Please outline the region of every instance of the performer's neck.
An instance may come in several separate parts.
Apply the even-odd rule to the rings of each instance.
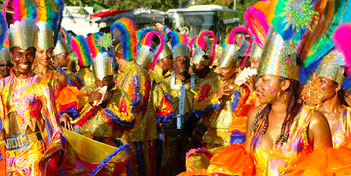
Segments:
[[[190,74],[187,72],[183,73],[176,73],[176,77],[182,81],[186,81],[186,80],[190,79]]]
[[[335,94],[333,97],[323,102],[319,109],[321,111],[323,111],[327,113],[335,113],[341,110],[342,108],[343,110],[343,107],[338,97],[338,94]]]

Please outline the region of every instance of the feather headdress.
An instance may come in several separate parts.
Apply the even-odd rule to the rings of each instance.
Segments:
[[[157,61],[158,57],[163,50],[164,48],[165,42],[163,36],[163,35],[158,32],[154,31],[150,31],[152,32],[147,33],[142,41],[140,50],[138,52],[138,56],[136,60],[138,64],[148,68],[152,70],[154,67]],[[152,40],[154,36],[157,36],[159,39],[160,40],[160,44],[154,52],[152,52],[152,47],[151,49],[152,41]]]
[[[113,61],[112,57],[109,56],[108,48],[112,47],[112,42],[113,42],[110,34],[105,34],[101,32],[97,32],[88,36],[87,41],[89,48],[90,49],[93,72],[96,78],[103,80],[104,77],[109,75],[113,75]]]
[[[206,64],[207,65],[209,66],[213,64],[212,63],[215,57],[216,44],[217,42],[215,34],[214,35],[213,31],[208,31],[208,30],[206,31],[201,31],[198,36],[194,42],[194,44],[196,48],[199,47],[203,52],[204,53],[208,51],[210,57]],[[196,56],[194,53],[194,57],[199,57],[197,58],[199,59],[193,59],[198,61],[196,62],[200,63],[203,58],[202,55]],[[208,41],[204,38],[207,36],[210,41]],[[208,46],[208,44],[211,45],[212,43],[212,46]],[[199,53],[203,53],[201,52],[196,52]]]
[[[343,88],[344,90],[348,90],[351,89],[351,23],[347,23],[340,25],[336,30],[333,37],[335,44],[336,48],[343,54],[345,62],[345,67],[346,77],[343,83]]]
[[[298,57],[303,60],[304,66],[301,70],[300,76],[300,80],[303,84],[309,79],[313,72],[315,72],[318,67],[322,62],[322,59],[328,55],[334,48],[335,46],[334,42],[332,38],[337,26],[341,25],[343,23],[351,21],[351,0],[340,0],[338,1],[321,1],[316,2],[314,8],[319,14],[319,16],[314,16],[312,23],[311,30],[306,32],[303,37],[304,38],[299,47],[298,53]]]
[[[137,52],[137,39],[135,29],[133,23],[130,19],[126,18],[121,18],[111,25],[111,28],[112,38],[116,40],[116,42],[120,42],[123,50],[123,59],[129,61],[133,60],[136,56]],[[115,36],[118,35],[120,36]]]
[[[90,67],[91,63],[91,54],[89,49],[88,44],[86,40],[83,36],[79,35],[72,39],[70,44],[73,51],[77,56],[79,66],[86,67]]]

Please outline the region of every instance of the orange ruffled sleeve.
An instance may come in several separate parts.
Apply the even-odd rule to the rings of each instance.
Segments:
[[[292,175],[310,176],[319,175],[351,175],[351,150],[343,146],[335,149],[333,148],[324,148],[316,150],[309,154],[299,154],[297,159],[292,166],[293,166],[292,171]]]
[[[207,172],[212,175],[213,174],[217,174],[234,175],[241,176],[245,175],[246,176],[253,175],[254,173],[254,162],[252,157],[251,154],[244,149],[243,145],[235,144],[229,145],[231,146],[226,147],[219,151],[211,158],[209,168],[208,166]]]

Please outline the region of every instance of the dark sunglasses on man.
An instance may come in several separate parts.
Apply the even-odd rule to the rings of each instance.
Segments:
[[[14,65],[11,63],[0,63],[0,67],[9,66],[7,67],[12,67]]]

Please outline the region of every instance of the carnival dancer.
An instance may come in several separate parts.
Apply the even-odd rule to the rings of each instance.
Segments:
[[[299,16],[290,16],[290,14],[302,9],[290,8],[292,2],[278,1],[275,7],[275,14],[272,23],[273,25],[268,32],[261,59],[257,71],[259,78],[256,84],[258,99],[262,105],[252,110],[249,114],[247,124],[246,150],[252,153],[255,163],[255,171],[256,175],[270,175],[290,173],[294,163],[300,153],[307,154],[316,149],[332,146],[330,130],[327,120],[322,114],[308,107],[302,105],[298,102],[299,96],[299,66],[297,60],[297,51],[295,42],[299,42],[301,40],[300,36],[310,28],[311,20],[303,24],[297,22],[299,19],[307,17],[303,15]],[[303,11],[299,12],[311,17],[319,14],[313,8],[313,2],[310,6],[305,6]],[[291,20],[291,23],[280,24],[287,19]]]
[[[65,74],[65,77],[66,75],[68,85],[78,87],[76,88],[80,89],[84,86],[82,86],[82,82],[75,73],[74,73],[67,69],[67,67],[70,61],[70,54],[74,51],[68,45],[63,38],[59,36],[59,37],[55,46],[54,52],[53,57],[54,55],[54,64],[61,73]]]
[[[84,88],[85,86],[87,90],[92,90],[96,86],[95,83],[94,76],[90,68],[91,66],[91,58],[89,54],[84,53],[83,52],[84,56],[80,58],[78,58],[79,71],[78,69],[77,75],[78,77],[81,81],[83,85]],[[85,38],[83,36],[79,35],[75,37],[73,37],[77,40],[85,40]],[[78,56],[77,51],[73,51],[77,54]],[[73,38],[71,41],[72,42]]]
[[[36,50],[34,46],[37,39],[37,29],[35,21],[32,17],[36,16],[36,6],[28,6],[24,7],[24,3],[7,2],[6,10],[13,9],[13,24],[10,25],[9,34],[9,39],[10,55],[14,62],[14,67],[11,71],[9,77],[2,79],[0,84],[1,94],[1,136],[3,147],[1,161],[2,168],[0,172],[3,175],[49,175],[54,173],[57,166],[58,158],[62,150],[61,137],[61,130],[53,98],[53,92],[47,84],[40,83],[39,77],[34,75],[31,69],[35,55]],[[52,2],[55,7],[62,5]],[[53,14],[58,12],[51,11]]]
[[[150,73],[150,77],[157,83],[159,83],[171,75],[171,70],[173,67],[173,61],[172,52],[168,44],[166,43],[163,48],[157,59],[157,60],[156,64],[154,68]],[[157,46],[156,50],[158,50],[160,47],[161,46]]]
[[[199,35],[196,39],[194,43],[195,46],[194,55],[192,59],[192,69],[196,76],[197,76],[198,82],[204,82],[208,80],[213,78],[217,78],[218,80],[219,76],[218,73],[214,72],[210,68],[215,58],[216,52],[216,47],[217,41],[215,35],[212,31],[201,31]],[[206,37],[207,35],[208,39],[206,41]]]
[[[344,56],[347,56],[347,47],[350,47],[345,42],[346,38],[343,37],[350,31],[348,24],[341,26],[334,34],[335,41],[338,45],[338,46],[345,54],[341,53],[340,50],[334,49],[327,54],[319,63],[317,68],[314,72],[302,91],[302,98],[309,106],[318,106],[318,110],[326,117],[330,126],[334,148],[337,148],[344,144],[350,136],[350,131],[351,127],[348,122],[350,121],[350,108],[346,107],[343,102],[344,90],[350,89],[349,82],[349,78],[344,76],[349,74],[349,60]],[[347,72],[345,75],[345,68]],[[307,66],[306,69],[310,69]]]
[[[136,120],[134,129],[124,133],[123,137],[132,147],[132,152],[133,156],[131,160],[132,175],[156,175],[156,148],[154,144],[157,137],[156,132],[156,121],[155,119],[152,101],[149,101],[150,95],[149,96],[151,83],[149,76],[145,69],[135,63],[137,41],[136,43],[136,36],[134,26],[131,20],[126,18],[121,18],[114,23],[111,27],[111,33],[114,40],[115,38],[114,55],[119,66],[116,86],[127,93],[128,97],[130,97],[135,114]]]
[[[167,170],[165,174],[168,175],[174,175],[183,170],[185,162],[184,161],[184,156],[189,144],[188,138],[190,134],[185,134],[187,120],[191,120],[193,115],[192,111],[194,104],[194,95],[196,87],[195,75],[190,75],[188,72],[190,65],[190,49],[188,45],[184,43],[180,43],[174,47],[173,52],[173,58],[174,56],[173,65],[176,72],[156,86],[153,94],[155,103],[157,103],[156,109],[156,115],[161,122],[168,122],[165,126],[165,136],[167,159],[165,168],[175,168],[172,170]],[[170,104],[174,110],[169,109]],[[163,114],[159,112],[167,112]],[[174,113],[174,118],[172,117]]]
[[[160,53],[164,52],[164,48],[165,44],[164,38],[161,33],[154,31],[150,31],[144,35],[144,39],[142,39],[138,53],[136,59],[136,63],[146,69],[150,73],[151,83],[149,103],[152,104],[155,111],[156,120],[157,124],[157,137],[155,145],[156,149],[156,175],[160,175],[161,170],[164,158],[164,134],[163,125],[166,121],[162,118],[158,118],[160,114],[167,116],[171,116],[173,111],[172,106],[164,107],[159,107],[162,101],[166,100],[158,99],[159,95],[154,95],[154,89],[157,85],[159,80],[163,80],[163,73],[162,68],[158,67],[159,70],[155,73],[154,70],[158,61]],[[154,51],[152,48],[152,44],[155,40],[156,36],[160,41],[158,46]],[[161,70],[161,72],[158,71]]]
[[[124,131],[132,129],[134,127],[135,119],[132,110],[132,105],[126,93],[117,88],[114,88],[113,73],[113,62],[112,57],[110,57],[107,50],[112,44],[112,40],[108,35],[101,33],[94,33],[89,36],[87,40],[91,52],[93,72],[95,77],[97,89],[89,93],[90,95],[90,103],[84,106],[81,112],[81,116],[74,120],[74,124],[80,126],[79,130],[81,134],[98,141],[117,147],[123,144],[117,139],[122,137]],[[109,40],[110,43],[106,42],[101,40]]]
[[[12,64],[9,52],[9,48],[7,47],[5,47],[1,49],[0,54],[0,77],[3,78],[4,78],[10,75],[10,71],[13,66],[13,64]]]

